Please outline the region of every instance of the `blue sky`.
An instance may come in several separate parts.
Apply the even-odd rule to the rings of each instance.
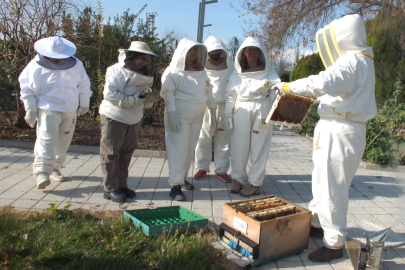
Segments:
[[[155,26],[159,35],[163,35],[173,31],[177,34],[177,38],[187,37],[197,40],[198,14],[200,0],[115,0],[100,0],[103,7],[104,18],[113,17],[118,14],[121,15],[130,7],[130,12],[136,14],[146,3],[147,6],[140,17],[146,19],[146,13],[158,12],[155,21]],[[258,20],[253,16],[237,17],[240,15],[236,10],[231,8],[230,0],[218,0],[218,3],[214,3],[206,5],[205,18],[205,24],[212,24],[212,26],[204,28],[203,42],[207,38],[209,34],[216,36],[220,39],[227,45],[229,40],[234,36],[244,40],[246,37],[242,28],[244,19]],[[242,0],[231,1],[235,8],[240,9],[240,4]],[[93,0],[92,6],[96,6],[96,1]]]

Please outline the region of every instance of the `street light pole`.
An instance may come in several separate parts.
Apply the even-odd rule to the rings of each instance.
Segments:
[[[216,3],[219,1],[217,0],[213,0],[209,1],[203,0],[199,3],[199,12],[198,25],[197,38],[197,42],[202,43],[203,35],[203,28],[206,27],[211,26],[211,24],[207,25],[204,25],[205,9],[205,5],[208,4]]]
[[[200,32],[202,28],[201,25],[201,14],[202,4],[200,1],[199,6],[199,11],[198,22],[197,37],[197,42],[200,42],[199,37],[200,39]]]

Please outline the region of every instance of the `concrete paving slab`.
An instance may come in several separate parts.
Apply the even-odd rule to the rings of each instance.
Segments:
[[[180,205],[207,217],[212,222],[210,226],[217,227],[221,223],[224,203],[247,199],[239,195],[228,193],[232,184],[227,184],[215,178],[215,165],[211,163],[209,176],[199,181],[192,179],[193,174],[197,171],[192,164],[187,179],[195,185],[194,191],[183,191],[188,199],[184,202],[172,201],[168,194],[170,189],[167,183],[168,177],[168,163],[164,152],[137,150],[131,162],[128,183],[129,187],[136,190],[137,197],[121,205],[112,202],[103,198],[102,174],[99,162],[98,147],[71,147],[64,168],[60,171],[69,178],[64,182],[54,182],[44,190],[36,190],[36,177],[32,175],[33,145],[16,142],[8,144],[0,141],[0,206],[11,206],[21,210],[42,211],[50,207],[49,203],[55,203],[60,209],[71,203],[70,209],[87,209],[93,211],[109,210],[118,211]],[[362,167],[358,170],[349,191],[350,198],[348,220],[352,221],[360,218],[380,226],[388,227],[396,224],[394,231],[398,234],[405,236],[405,225],[403,216],[405,201],[404,191],[405,175],[400,168],[390,169],[362,163]],[[312,139],[285,131],[274,131],[269,158],[266,167],[266,175],[260,196],[276,195],[307,208],[312,196],[311,188],[312,156]],[[326,269],[352,269],[346,252],[342,259],[320,264],[311,262],[307,257],[309,253],[322,245],[322,240],[310,238],[308,249],[304,250],[301,254],[266,264],[254,269],[303,269],[307,270]],[[384,252],[384,269],[405,269],[405,247],[397,247]]]

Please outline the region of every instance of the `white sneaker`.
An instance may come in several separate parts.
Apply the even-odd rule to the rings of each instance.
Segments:
[[[48,173],[41,172],[43,173],[39,173],[37,177],[37,189],[45,189],[45,187],[51,184]]]
[[[51,175],[50,174],[50,179],[55,181],[62,182],[66,180],[66,178],[62,175],[58,169],[54,169]]]

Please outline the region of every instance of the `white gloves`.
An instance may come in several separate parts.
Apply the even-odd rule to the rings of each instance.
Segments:
[[[286,83],[278,83],[274,84],[271,88],[273,90],[277,91],[283,96],[287,95],[288,93],[285,92],[283,88],[283,85]]]
[[[212,129],[216,129],[216,109],[212,109],[210,110],[211,120],[210,118],[211,122],[210,125]]]
[[[226,116],[225,114],[223,122],[224,120],[223,127],[224,131],[230,131],[233,127],[233,120],[231,116],[227,115]]]
[[[138,98],[135,98],[135,96],[123,96],[121,100],[118,105],[123,108],[129,109],[133,108],[138,105],[137,104]]]
[[[269,88],[267,88],[263,86],[264,87],[259,88],[258,91],[259,93],[265,96],[267,96],[269,91]]]
[[[78,109],[77,114],[77,116],[83,115],[87,113],[89,111],[89,107],[87,106],[88,107],[83,107],[81,105]]]
[[[25,116],[24,118],[28,125],[32,128],[34,128],[35,124],[37,120],[37,111],[32,110],[28,110],[30,111],[27,111]]]
[[[180,132],[180,120],[177,111],[170,111],[172,112],[167,112],[168,120],[169,129],[173,132],[176,133]]]

